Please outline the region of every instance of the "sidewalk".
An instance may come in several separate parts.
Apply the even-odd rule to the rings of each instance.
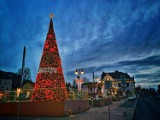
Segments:
[[[114,102],[110,105],[110,120],[131,120],[132,118],[133,111],[134,107],[119,107],[120,105],[128,103],[125,101],[127,100],[120,100],[122,101]],[[88,111],[85,113],[78,114],[74,116],[75,115],[71,116],[70,115],[70,120],[109,120],[108,107],[109,106],[102,106],[104,107],[99,107],[93,108]],[[124,111],[126,115],[124,117]]]
[[[127,101],[123,99],[123,100],[117,102],[113,102],[110,106],[110,120],[131,120],[133,116],[134,107],[133,102],[131,104],[133,105],[129,105],[127,104],[131,102],[129,101]],[[69,118],[68,116],[68,120],[109,120],[108,107],[109,106],[102,106],[104,107],[99,107],[93,108],[86,112],[81,113],[76,115],[71,115]],[[58,120],[62,120],[60,119],[55,119]],[[136,100],[134,103],[135,104]]]
[[[67,117],[33,117],[21,116],[20,115],[19,120],[109,120],[108,107],[109,106],[105,106],[101,107],[96,107],[92,108],[89,110],[85,112],[80,113],[75,115],[71,115]],[[113,102],[110,106],[110,120],[131,120],[133,116],[134,105],[131,105],[136,103],[136,101],[134,102],[125,102],[127,101],[123,99],[123,100],[117,102]],[[13,118],[13,117],[9,119],[9,117],[0,117],[0,120],[4,119],[7,120],[14,120],[14,119],[16,120],[16,117]]]

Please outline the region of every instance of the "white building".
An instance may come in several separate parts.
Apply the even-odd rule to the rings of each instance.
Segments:
[[[117,71],[108,73],[103,72],[101,76],[102,81],[104,81],[103,91],[103,95],[104,97],[108,95],[106,94],[117,94],[120,90],[124,96],[130,96],[135,95],[135,84],[134,77],[129,77],[131,76],[126,73],[121,72]]]

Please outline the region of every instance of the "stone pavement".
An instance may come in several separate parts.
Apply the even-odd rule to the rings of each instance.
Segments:
[[[92,108],[89,110],[85,112],[80,113],[75,115],[71,115],[67,117],[29,117],[21,116],[20,115],[19,120],[109,120],[108,107],[109,106],[105,106],[101,107],[96,107]],[[127,101],[123,99],[122,100],[117,102],[112,102],[114,103],[110,104],[110,120],[132,120],[134,110],[134,106],[136,103],[136,101],[133,102]],[[11,120],[16,120],[16,117],[10,117],[10,119],[9,118],[9,117],[6,118],[0,117],[0,120]]]
[[[123,104],[123,105],[127,104],[129,104],[127,103],[131,101],[126,102],[126,100],[122,100],[118,102],[113,102],[110,106],[110,120],[131,120],[133,116],[132,113],[133,115],[134,106],[132,105],[133,107],[126,106],[122,107],[124,106],[118,107]],[[88,111],[84,113],[78,114],[74,116],[70,116],[70,119],[68,120],[109,120],[108,107],[109,106],[102,106],[104,107],[99,107],[93,108]],[[132,104],[135,104],[135,102],[133,103],[132,101]]]

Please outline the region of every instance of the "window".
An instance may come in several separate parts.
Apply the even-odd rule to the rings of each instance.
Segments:
[[[1,87],[0,91],[4,90],[2,89]]]
[[[129,83],[126,83],[126,87],[129,87]]]
[[[121,83],[118,83],[118,87],[121,87]]]
[[[1,85],[5,85],[5,82],[2,78],[1,83]]]

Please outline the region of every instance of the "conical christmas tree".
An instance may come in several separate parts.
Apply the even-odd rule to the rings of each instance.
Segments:
[[[67,99],[67,92],[65,84],[65,82],[62,69],[61,60],[59,54],[57,45],[56,41],[55,32],[54,34],[53,24],[52,20],[53,14],[49,15],[51,16],[49,28],[47,36],[45,42],[42,57],[40,62],[39,69],[37,74],[36,81],[32,96],[32,101],[63,101]]]

